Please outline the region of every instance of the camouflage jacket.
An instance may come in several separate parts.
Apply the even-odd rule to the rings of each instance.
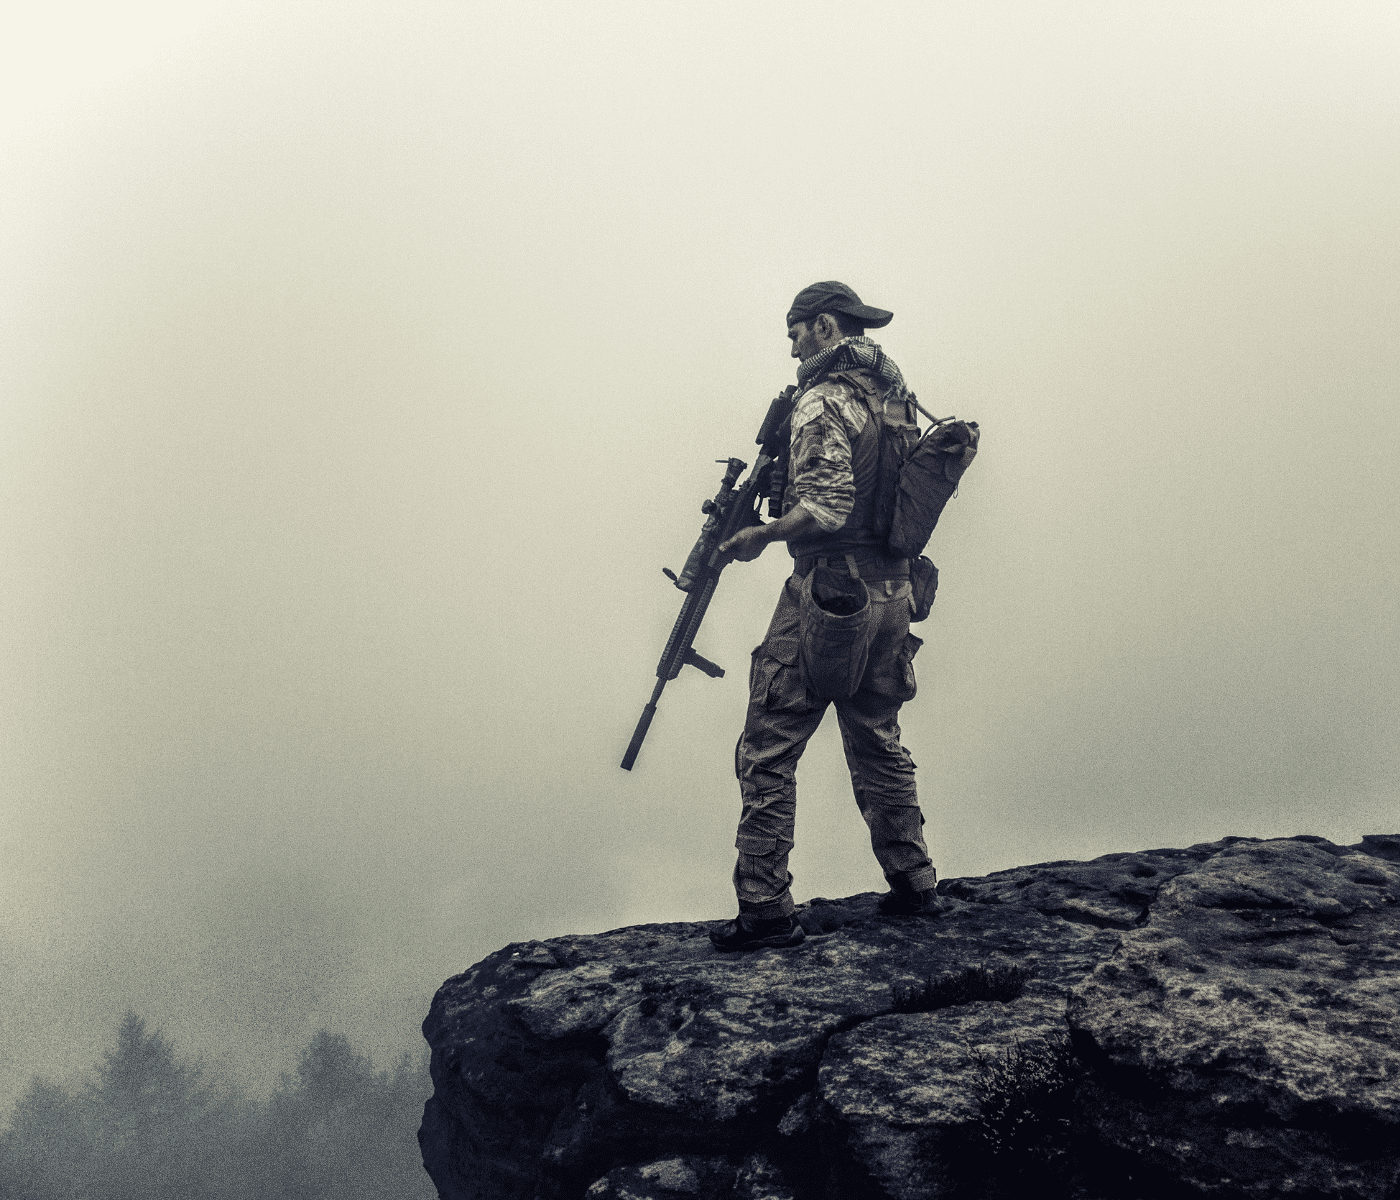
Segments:
[[[785,513],[800,504],[814,516],[822,532],[834,532],[841,529],[851,514],[856,495],[852,466],[852,444],[871,418],[869,408],[853,388],[846,383],[827,380],[810,387],[798,397],[791,418],[792,431],[788,477],[783,509]]]

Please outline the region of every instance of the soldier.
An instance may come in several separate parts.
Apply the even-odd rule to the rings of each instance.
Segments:
[[[830,280],[801,290],[786,317],[792,356],[800,360],[782,518],[742,530],[720,547],[739,561],[752,561],[772,541],[785,541],[795,561],[762,644],[753,651],[747,718],[735,755],[743,807],[736,840],[738,855],[733,877],[739,904],[739,916],[710,933],[715,947],[730,951],[797,945],[805,935],[795,916],[787,858],[794,843],[797,762],[828,707],[803,678],[799,617],[803,580],[821,562],[858,576],[870,597],[872,639],[867,663],[854,694],[834,702],[857,805],[869,827],[872,847],[891,889],[879,902],[884,914],[937,913],[936,874],[924,841],[912,759],[900,742],[899,708],[916,693],[912,659],[922,641],[910,633],[910,560],[890,556],[876,516],[883,489],[892,497],[897,480],[878,453],[882,430],[872,411],[881,411],[886,425],[914,427],[914,406],[897,367],[865,333],[890,323],[893,313],[863,304],[852,288]]]

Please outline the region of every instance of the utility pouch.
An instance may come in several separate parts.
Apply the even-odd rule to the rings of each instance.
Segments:
[[[910,618],[911,622],[923,621],[930,615],[938,584],[938,569],[926,556],[920,556],[910,561],[911,602],[912,612]]]
[[[846,572],[829,569],[824,558],[803,578],[799,610],[800,663],[806,687],[822,700],[848,700],[859,689],[866,667],[875,626],[873,608],[866,585],[860,578],[852,555],[846,555]]]
[[[962,476],[976,455],[979,436],[977,423],[954,420],[930,427],[901,468],[888,542],[891,553],[913,559],[923,551],[947,502],[956,490]]]

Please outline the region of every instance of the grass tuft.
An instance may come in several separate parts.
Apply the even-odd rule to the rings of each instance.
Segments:
[[[927,1012],[977,1001],[1013,1001],[1022,994],[1026,986],[1036,975],[1035,969],[1016,966],[988,968],[982,964],[936,979],[931,977],[919,984],[893,987],[893,1013]]]

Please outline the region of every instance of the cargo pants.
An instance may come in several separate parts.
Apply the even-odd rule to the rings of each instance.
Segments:
[[[794,910],[787,859],[794,844],[797,763],[830,704],[834,703],[857,805],[868,826],[874,854],[890,884],[921,891],[935,886],[936,877],[922,833],[923,819],[917,801],[913,760],[900,742],[899,708],[916,693],[912,660],[922,641],[909,632],[910,586],[907,580],[869,583],[875,631],[868,663],[858,691],[848,700],[826,701],[806,690],[799,664],[799,612],[801,577],[794,575],[786,582],[763,642],[753,651],[747,719],[736,749],[736,767],[743,807],[736,840],[738,855],[733,877],[741,911],[757,918],[783,917]]]

